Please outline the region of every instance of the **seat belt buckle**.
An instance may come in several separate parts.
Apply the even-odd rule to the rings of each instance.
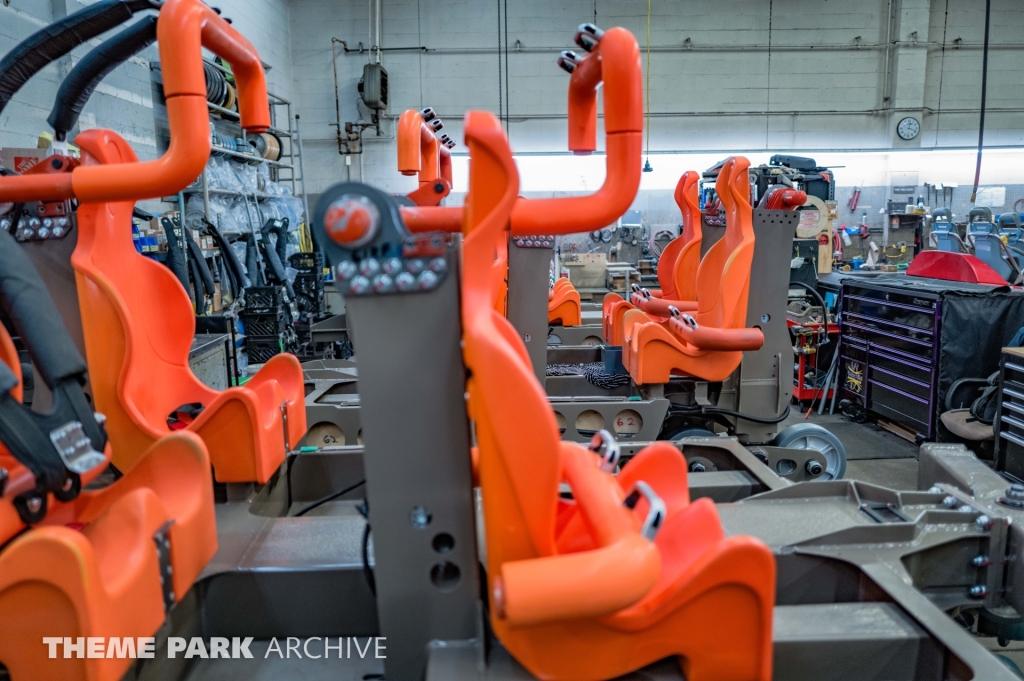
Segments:
[[[95,450],[82,425],[80,421],[72,421],[51,431],[49,437],[67,469],[72,472],[81,475],[105,463],[106,459],[102,453]]]
[[[633,489],[623,502],[623,505],[631,510],[635,509],[640,498],[645,497],[649,505],[649,509],[640,532],[643,537],[653,542],[667,517],[667,506],[663,500],[653,489],[649,484],[642,480],[636,482]]]

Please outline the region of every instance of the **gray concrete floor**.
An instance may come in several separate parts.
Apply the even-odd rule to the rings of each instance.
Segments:
[[[852,422],[840,415],[819,415],[815,412],[809,415],[794,412],[782,426],[806,422],[821,425],[837,436],[847,450],[848,461],[846,478],[859,480],[896,489],[916,489],[918,446],[870,423],[860,424]],[[383,669],[382,660],[363,659],[281,659],[275,654],[267,655],[268,641],[253,642],[252,650],[256,659],[249,661],[203,660],[193,668],[189,681],[258,681],[297,678],[313,681],[359,681],[382,678]],[[1005,655],[1019,664],[1024,664],[1024,643],[1014,642],[1004,649],[993,639],[982,639],[982,644],[995,652]],[[310,516],[329,512],[329,504],[313,511]],[[281,647],[286,648],[286,641],[281,641]]]
[[[818,415],[816,410],[808,414],[794,411],[781,426],[784,427],[799,423],[814,423],[822,426],[834,434],[845,446],[848,461],[845,478],[859,480],[901,490],[916,489],[918,446],[872,423],[856,423],[837,413]]]
[[[340,653],[345,659],[338,659],[338,639],[331,639],[330,645],[332,649],[329,658],[324,657],[324,645],[322,640],[311,640],[308,652],[317,657],[309,658],[301,652],[308,639],[277,639],[277,648],[271,649],[271,641],[255,641],[249,646],[254,659],[222,660],[203,660],[196,664],[187,681],[292,681],[365,681],[383,679],[384,659],[374,659],[374,647],[367,648],[368,639],[362,638],[351,642],[344,640],[349,651]],[[359,657],[359,648],[353,650],[353,642],[362,648],[366,657]],[[290,642],[293,649],[287,650]]]

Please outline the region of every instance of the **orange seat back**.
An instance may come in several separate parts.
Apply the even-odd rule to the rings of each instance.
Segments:
[[[694,171],[686,171],[677,184],[674,197],[682,215],[683,231],[679,239],[674,240],[669,247],[681,240],[681,244],[671,270],[672,284],[675,296],[662,295],[663,298],[673,298],[679,300],[697,300],[697,273],[701,259],[700,255],[702,240],[702,215],[699,207],[698,190],[699,174]]]
[[[559,323],[564,327],[579,326],[582,320],[581,309],[581,302],[579,293],[567,278],[560,278],[555,283],[551,291],[549,291],[548,316],[549,323]]]
[[[711,247],[700,262],[696,278],[698,307],[696,321],[703,326],[732,329],[745,328],[751,269],[755,241],[752,223],[752,212],[749,198],[750,188],[748,176],[749,160],[743,157],[731,157],[724,163],[716,183],[716,191],[726,212],[726,229],[724,237]]]
[[[671,241],[663,250],[658,262],[658,278],[661,289],[661,297],[666,299],[685,300],[696,299],[680,293],[677,284],[677,264],[680,256],[696,235],[698,256],[690,280],[695,278],[696,266],[699,261],[699,249],[701,232],[699,207],[696,212],[698,222],[694,224],[693,213],[687,199],[692,186],[694,206],[696,206],[696,186],[699,175],[691,170],[682,175],[675,188],[674,197],[682,215],[682,229],[680,235]],[[691,292],[694,286],[687,287],[687,292]]]
[[[115,465],[126,471],[135,462],[122,457],[134,457],[145,451],[155,439],[170,432],[166,421],[171,412],[183,404],[194,402],[210,403],[218,394],[201,383],[189,368],[189,354],[195,329],[195,316],[187,294],[170,269],[136,252],[129,233],[133,205],[131,201],[108,203],[82,203],[78,212],[79,237],[73,256],[86,350],[96,405],[108,418],[107,428],[116,444]],[[100,129],[83,132],[76,140],[88,156],[86,163],[112,164],[138,162],[132,148],[117,135]]]
[[[554,554],[554,532],[560,475],[558,452],[559,444],[557,424],[544,393],[536,379],[526,349],[512,325],[494,309],[495,283],[493,268],[495,243],[504,240],[509,212],[518,195],[518,175],[500,124],[491,113],[472,111],[465,116],[465,137],[473,159],[470,165],[470,186],[475,189],[466,198],[463,251],[462,312],[466,364],[472,375],[468,382],[469,410],[475,423],[479,447],[479,473],[484,499],[489,565],[499,566],[509,561]]]

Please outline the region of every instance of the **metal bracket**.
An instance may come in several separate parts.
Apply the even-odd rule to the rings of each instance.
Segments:
[[[49,437],[67,469],[81,475],[104,463],[105,463],[104,455],[93,448],[91,442],[84,432],[81,422],[73,421],[49,432]]]
[[[169,536],[169,530],[174,523],[174,519],[169,519],[153,535],[153,539],[157,553],[159,565],[159,573],[165,610],[168,614],[176,601],[173,583],[173,569],[171,563],[171,546]]]
[[[514,236],[511,243],[520,248],[553,248],[555,241],[554,235],[532,235],[528,236]]]
[[[280,407],[279,407],[282,419],[282,425],[284,445],[284,450],[286,454],[291,451],[291,448],[289,439],[288,428],[287,401],[281,403]]]

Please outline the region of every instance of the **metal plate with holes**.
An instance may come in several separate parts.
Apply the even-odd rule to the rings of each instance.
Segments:
[[[49,432],[49,437],[67,469],[75,473],[83,474],[106,462],[103,454],[93,448],[91,442],[84,432],[81,422],[73,421]]]
[[[619,398],[581,397],[577,398],[549,397],[551,404],[564,440],[580,442],[586,442],[599,430],[606,429],[614,433],[617,439],[626,442],[632,440],[650,442],[657,439],[669,407],[669,401],[664,398],[634,400]]]
[[[511,238],[511,244],[520,248],[538,248],[553,249],[555,243],[555,239],[554,235],[540,235],[518,236],[518,235]]]
[[[547,237],[543,240],[537,240],[533,237],[512,237],[508,251],[508,284],[506,316],[523,342],[536,376],[543,386],[547,361],[548,310],[547,305],[549,275],[553,256],[553,238]]]

